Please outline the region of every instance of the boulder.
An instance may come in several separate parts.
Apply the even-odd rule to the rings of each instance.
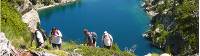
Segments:
[[[0,56],[19,56],[18,53],[11,44],[9,40],[8,40],[3,32],[0,32]]]

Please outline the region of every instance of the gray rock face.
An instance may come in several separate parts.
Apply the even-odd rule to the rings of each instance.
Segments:
[[[24,0],[22,4],[18,6],[17,5],[17,9],[22,15],[31,10],[33,5],[32,4],[29,0]]]
[[[36,29],[37,23],[40,22],[38,13],[37,12],[33,7],[35,5],[31,5],[33,4],[28,0],[24,0],[20,2],[23,2],[19,5],[16,5],[17,10],[22,14],[22,21],[27,24],[31,32],[34,32],[34,29]]]
[[[35,9],[33,9],[23,15],[22,17],[22,21],[27,24],[30,29],[31,32],[35,32],[34,31],[37,27],[37,23],[41,22],[40,21],[38,13]]]
[[[36,29],[37,23],[40,22],[38,12],[34,9],[34,5],[28,0],[24,0],[20,1],[23,2],[19,5],[20,4],[16,5],[17,10],[22,14],[22,21],[27,24],[31,32],[34,32],[34,29]]]
[[[6,37],[4,33],[0,32],[0,56],[18,56],[16,51],[12,45],[11,44]]]
[[[34,7],[34,5],[32,5],[32,3],[28,0],[24,0],[22,5],[17,6],[18,11],[22,14],[22,18],[23,22],[27,24],[31,32],[34,32],[35,28],[36,30],[37,24],[38,23],[40,22],[39,15],[37,11],[37,9],[36,11],[37,8],[37,6]],[[62,4],[77,1],[75,0],[60,0],[60,3],[57,4],[61,4]],[[36,8],[35,10],[34,8],[36,7]],[[54,4],[56,5],[57,3]],[[39,5],[41,5],[40,3]],[[44,5],[43,7],[45,7]]]

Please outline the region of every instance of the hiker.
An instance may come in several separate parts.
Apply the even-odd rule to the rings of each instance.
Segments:
[[[85,45],[86,43],[89,47],[91,43],[90,39],[91,41],[90,37],[91,37],[89,30],[88,32],[88,29],[84,28],[83,32],[85,37],[84,39]]]
[[[110,49],[112,45],[113,41],[113,39],[111,35],[106,31],[104,31],[104,35],[102,37],[102,41],[105,48]]]
[[[96,42],[97,34],[95,32],[91,32],[92,38],[92,43],[93,41],[92,46],[95,47],[96,47]]]
[[[44,46],[44,42],[46,41],[47,37],[46,33],[45,32],[42,27],[41,28],[39,23],[37,23],[37,25],[36,29],[31,29],[32,35],[31,41],[31,45],[32,47],[32,43],[34,39],[36,43],[36,48],[43,48]]]
[[[36,44],[36,48],[43,48],[44,46],[44,39],[43,34],[40,30],[36,29],[34,31],[36,32],[32,33],[33,37],[32,35],[31,45],[32,47],[32,41],[35,40]]]
[[[85,37],[84,40],[84,44],[87,44],[88,41],[87,40],[89,36],[89,32],[88,29],[84,28],[83,30],[84,36]]]
[[[83,33],[84,31],[85,38],[85,42],[87,45],[88,46],[96,47],[96,40],[97,34],[94,32],[89,32],[88,29],[84,28]]]
[[[62,34],[58,28],[53,27],[51,33],[50,43],[51,43],[53,48],[55,49],[56,47],[60,48],[58,49],[61,50],[62,38]]]

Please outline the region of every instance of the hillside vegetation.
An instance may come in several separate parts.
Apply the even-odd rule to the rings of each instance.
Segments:
[[[170,53],[176,56],[176,55],[180,56],[191,55],[195,55],[199,53],[199,32],[198,33],[199,29],[199,12],[198,10],[199,6],[199,1],[197,0],[157,0],[149,1],[151,0],[146,0],[149,4],[146,5],[146,7],[152,7],[150,11],[154,11],[154,12],[158,13],[158,14],[152,17],[151,23],[151,27],[150,31],[147,32],[149,36],[149,38],[155,46],[159,47],[160,48],[164,49],[165,52]]]
[[[12,4],[8,3],[9,2],[4,0],[2,1],[1,2],[1,32],[2,32],[6,33],[6,37],[12,42],[14,46],[18,48],[19,46],[20,45],[29,44],[30,42],[31,35],[28,29],[26,24],[22,22],[21,15],[14,7]]]

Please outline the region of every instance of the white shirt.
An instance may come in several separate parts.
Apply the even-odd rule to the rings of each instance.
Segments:
[[[106,37],[105,33],[102,37],[103,42],[104,40],[104,45],[108,46],[112,46],[113,39],[111,35],[109,34],[108,33]]]
[[[35,33],[38,34],[36,36],[40,43],[44,43],[44,40],[41,32],[39,30]]]
[[[51,42],[55,44],[61,44],[62,42],[62,38],[61,40],[62,34],[60,31],[61,30],[55,30],[59,33],[54,36],[52,36],[52,38]]]

